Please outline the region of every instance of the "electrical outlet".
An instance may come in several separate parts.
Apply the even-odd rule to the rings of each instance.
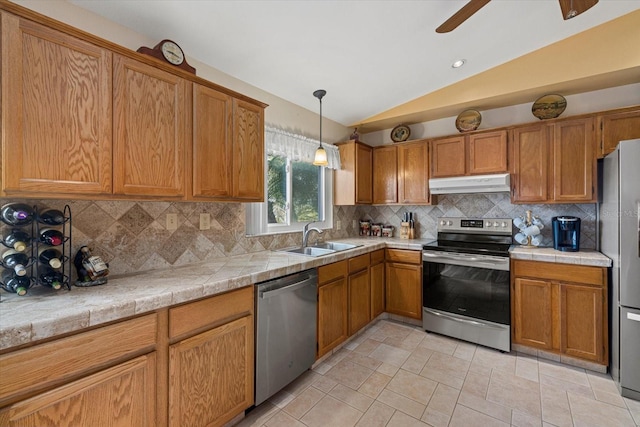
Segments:
[[[208,230],[211,228],[210,223],[210,214],[208,213],[201,213],[200,216],[200,220],[199,229],[202,230]]]
[[[338,231],[341,230],[342,224],[341,226],[341,222],[342,221],[338,220],[336,222],[336,228]]]
[[[353,229],[357,229],[358,225],[357,224],[357,220],[353,220],[352,223],[352,227]]]
[[[177,225],[177,214],[175,213],[168,213],[166,216],[166,226],[167,230],[175,230],[178,228]]]

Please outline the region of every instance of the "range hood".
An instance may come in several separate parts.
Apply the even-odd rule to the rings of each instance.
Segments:
[[[471,193],[506,192],[510,192],[510,176],[507,172],[501,174],[481,175],[457,177],[445,178],[439,178],[429,179],[429,187],[431,194],[448,194]]]

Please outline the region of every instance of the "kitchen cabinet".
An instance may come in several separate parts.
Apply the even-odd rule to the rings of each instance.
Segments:
[[[512,172],[511,179],[513,203],[587,203],[595,201],[596,169],[594,126],[594,118],[582,118],[515,128],[511,132],[511,142]]]
[[[398,203],[416,205],[431,204],[431,198],[428,185],[429,173],[428,144],[425,140],[398,145],[397,148],[398,170]]]
[[[189,197],[194,200],[227,200],[262,201],[264,196],[263,179],[264,166],[263,129],[263,109],[234,98],[229,95],[205,86],[193,83],[193,142],[191,156],[191,175],[192,188]]]
[[[119,55],[114,56],[114,194],[141,196],[152,196],[185,198],[185,153],[188,141],[190,144],[191,93],[190,86],[185,79],[136,60]]]
[[[417,319],[422,319],[422,256],[421,251],[398,249],[385,249],[386,311],[390,313]]]
[[[431,171],[430,176],[434,178],[499,173],[508,171],[507,160],[508,156],[507,145],[507,133],[504,129],[499,131],[483,132],[469,135],[448,137],[431,141]]]
[[[34,197],[38,196],[49,197],[53,194],[84,195],[110,194],[112,189],[111,165],[112,147],[112,54],[108,50],[3,11],[1,15],[2,51],[2,190],[6,195]]]
[[[254,304],[253,287],[249,286],[235,291],[175,307],[169,310],[169,373],[168,426],[219,426],[223,425],[252,405],[254,396]]]
[[[397,150],[395,146],[385,146],[381,147],[376,147],[373,151],[373,204],[392,204],[397,203],[398,198],[397,169]]]
[[[317,357],[319,358],[343,342],[348,338],[348,289],[347,285],[348,275],[348,263],[346,259],[338,262],[318,267],[318,316],[317,323],[318,327],[317,336]]]
[[[378,147],[374,148],[373,157],[374,174],[373,185],[373,204],[396,204],[429,205],[432,201],[428,186],[428,172],[429,168],[428,155],[428,141],[411,141],[413,142],[392,146]]]
[[[384,253],[384,249],[380,249],[370,253],[370,273],[371,295],[371,320],[374,319],[385,311],[385,276]]]
[[[370,254],[366,254],[350,258],[348,261],[349,274],[348,279],[348,314],[349,336],[354,334],[363,327],[367,325],[371,319],[371,297],[370,274],[369,268],[370,260]]]
[[[634,107],[629,109],[601,114],[597,115],[597,125],[596,125],[598,149],[598,158],[602,158],[614,151],[617,146],[619,141],[624,140],[640,138],[640,108]]]
[[[604,365],[608,364],[607,276],[607,268],[529,261],[513,260],[512,265],[512,343],[519,344],[598,363]]]
[[[83,425],[135,425],[152,427],[156,425],[156,356],[155,347],[158,330],[158,323],[156,313],[139,317],[0,355],[0,426],[47,425],[72,426]]]
[[[341,169],[334,171],[334,205],[342,205],[371,204],[373,200],[372,165],[372,155],[373,149],[365,144],[353,140],[336,144],[340,153]]]

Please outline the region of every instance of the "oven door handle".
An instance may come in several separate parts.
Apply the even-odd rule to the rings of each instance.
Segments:
[[[481,327],[486,328],[501,330],[502,328],[498,326],[482,322],[475,320],[464,319],[456,317],[451,315],[447,315],[440,312],[436,311],[423,307],[423,310],[428,313],[436,316],[441,317],[457,322]]]
[[[493,268],[499,270],[509,271],[509,259],[507,256],[503,259],[494,259],[482,257],[469,256],[459,257],[449,255],[437,254],[425,251],[423,253],[423,261],[436,263],[460,265],[470,267]]]

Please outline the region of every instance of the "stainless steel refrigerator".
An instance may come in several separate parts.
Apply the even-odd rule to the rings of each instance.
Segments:
[[[601,171],[600,236],[600,251],[613,260],[610,278],[609,291],[611,330],[610,367],[611,375],[618,385],[622,395],[640,400],[640,139],[620,141],[616,150],[604,158]]]

